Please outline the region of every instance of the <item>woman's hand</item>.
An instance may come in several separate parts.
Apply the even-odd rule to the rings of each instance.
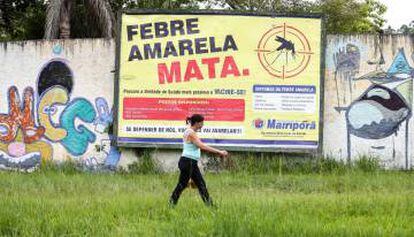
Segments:
[[[228,156],[228,152],[224,150],[220,150],[220,151],[219,155],[223,157],[224,158],[226,158]]]

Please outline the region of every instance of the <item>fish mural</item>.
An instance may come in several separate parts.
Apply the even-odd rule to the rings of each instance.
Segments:
[[[405,144],[406,166],[408,169],[408,123],[412,115],[412,109],[410,103],[412,96],[412,83],[414,74],[414,70],[409,64],[405,54],[404,49],[400,48],[389,69],[386,71],[379,69],[354,79],[355,81],[362,80],[368,80],[373,84],[365,90],[360,97],[353,101],[346,109],[345,115],[347,126],[347,152],[348,160],[351,160],[351,135],[361,138],[368,139],[383,139],[393,135],[398,135],[398,132],[403,123],[405,123]]]

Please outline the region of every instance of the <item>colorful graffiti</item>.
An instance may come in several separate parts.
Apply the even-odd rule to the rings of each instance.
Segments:
[[[42,126],[36,126],[34,119],[34,102],[33,89],[29,87],[24,90],[23,101],[23,106],[20,101],[20,97],[18,91],[16,87],[11,87],[8,92],[9,106],[9,114],[0,114],[0,124],[1,130],[0,137],[0,141],[8,143],[12,142],[15,138],[20,128],[23,133],[23,139],[25,143],[31,143],[40,139],[40,138],[44,133],[46,129]]]
[[[82,161],[85,169],[90,170],[100,170],[104,169],[109,170],[115,170],[117,166],[121,156],[121,154],[117,148],[111,144],[112,136],[110,136],[110,139],[103,139],[99,145],[95,145],[95,150],[86,155]]]
[[[91,103],[85,99],[81,98],[77,98],[70,103],[63,112],[61,116],[60,122],[62,127],[67,131],[67,136],[62,139],[61,143],[72,155],[77,156],[84,154],[89,144],[94,142],[96,138],[95,134],[89,130],[83,125],[76,126],[75,121],[77,118],[84,122],[89,123],[93,123],[96,116],[95,109]]]
[[[95,131],[99,133],[104,133],[107,128],[113,123],[113,112],[112,110],[110,111],[108,104],[104,98],[100,97],[97,97],[95,101],[96,109],[97,107],[98,116],[95,120],[94,123],[95,127]]]
[[[66,90],[58,85],[53,88],[49,89],[43,93],[43,95],[40,100],[38,107],[38,113],[39,123],[46,128],[45,135],[48,139],[54,142],[60,141],[67,136],[67,131],[52,122],[53,121],[53,117],[58,111],[57,105],[66,105],[69,100],[68,94]]]
[[[66,156],[61,153],[62,147],[70,157],[90,167],[111,169],[115,169],[120,158],[120,153],[117,148],[111,145],[111,137],[107,132],[113,121],[113,115],[107,101],[102,97],[95,98],[95,104],[91,103],[88,99],[79,97],[70,98],[74,87],[73,74],[65,60],[55,58],[47,63],[41,70],[37,82],[37,93],[35,94],[32,87],[28,87],[24,90],[22,99],[20,98],[18,89],[15,85],[9,88],[7,96],[9,108],[7,113],[0,115],[0,169],[9,170],[32,171],[38,168],[43,161],[52,160],[54,156],[54,149],[59,150],[61,156]],[[90,156],[87,150],[98,150],[99,155]],[[58,49],[55,45],[53,52],[56,54]],[[99,144],[95,142],[99,136]],[[63,51],[60,47],[59,52]]]
[[[33,89],[29,87],[24,90],[23,100],[23,104],[21,104],[18,89],[14,86],[8,89],[9,114],[0,114],[0,169],[8,169],[17,170],[21,169],[30,171],[39,166],[42,160],[48,160],[52,159],[53,153],[51,146],[46,142],[40,140],[45,132],[45,127],[37,125],[35,121],[34,104],[34,96]]]
[[[39,167],[42,161],[51,160],[53,156],[53,150],[51,146],[47,142],[41,141],[36,141],[29,144],[23,142],[23,137],[22,132],[19,131],[14,141],[8,144],[0,143],[0,169],[15,170],[32,171]]]
[[[84,155],[88,149],[89,145],[93,144],[96,140],[96,136],[94,132],[86,126],[88,124],[98,126],[100,134],[112,124],[112,114],[109,109],[108,103],[102,97],[96,98],[96,107],[85,98],[75,98],[69,102],[69,95],[65,88],[58,85],[48,88],[40,97],[36,113],[34,110],[34,96],[33,89],[29,87],[25,89],[23,98],[24,104],[20,103],[18,89],[14,86],[9,89],[8,97],[9,101],[9,110],[8,114],[0,114],[0,169],[13,169],[31,171],[35,169],[40,165],[42,160],[50,160],[53,156],[52,144],[61,144],[66,150],[70,154],[75,157]],[[120,154],[116,147],[111,146],[110,139],[106,139],[107,143],[101,142],[99,150],[102,150],[100,160],[95,160],[95,164],[104,164],[111,169],[116,166],[119,160]],[[54,116],[58,116],[58,122],[54,122]],[[63,112],[59,113],[59,107],[63,107]],[[35,115],[37,113],[38,124],[36,123]]]

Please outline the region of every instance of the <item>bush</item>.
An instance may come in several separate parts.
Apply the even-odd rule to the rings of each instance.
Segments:
[[[377,171],[381,169],[378,159],[371,157],[364,156],[357,159],[353,162],[349,164],[342,160],[335,159],[330,157],[317,157],[306,154],[285,154],[263,153],[233,153],[233,156],[223,160],[215,157],[209,157],[206,168],[210,171],[227,170],[227,171],[236,173],[241,172],[251,174],[264,174],[273,173],[281,175],[282,174],[309,174],[313,173],[328,174],[343,174],[346,172],[352,172],[356,171],[371,172]]]
[[[82,168],[78,166],[80,165],[74,161],[75,160],[69,158],[62,162],[57,163],[57,162],[52,160],[48,161],[42,161],[41,168],[40,166],[39,172],[46,172],[44,173],[51,172],[56,172],[66,174],[71,174],[80,173]]]
[[[139,157],[138,161],[135,162],[129,165],[128,166],[128,173],[137,174],[156,174],[161,173],[161,169],[160,171],[158,164],[153,160],[151,154],[155,151],[151,149],[143,149],[142,151],[138,151],[137,156]]]
[[[354,164],[355,168],[364,172],[370,172],[377,171],[381,168],[379,163],[378,158],[372,157],[363,156],[356,160]]]

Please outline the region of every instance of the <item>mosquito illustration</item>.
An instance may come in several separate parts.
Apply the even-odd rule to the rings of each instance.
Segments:
[[[275,59],[269,64],[271,65],[284,53],[286,53],[286,64],[288,64],[288,57],[287,53],[290,51],[292,55],[293,59],[295,59],[296,52],[295,50],[295,46],[293,42],[282,37],[278,36],[276,36],[275,41],[276,41],[282,44],[275,50],[268,53],[266,54],[272,54],[278,52],[278,53]]]

